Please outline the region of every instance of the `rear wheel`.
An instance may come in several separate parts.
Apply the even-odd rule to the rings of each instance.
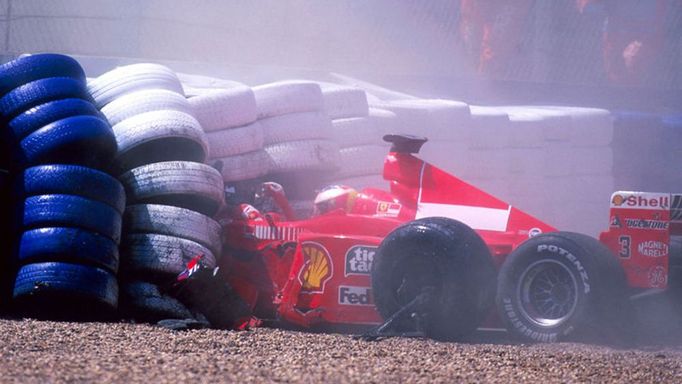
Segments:
[[[622,269],[606,247],[593,238],[576,233],[558,232],[537,236],[527,241],[510,254],[501,269],[498,284],[497,302],[499,313],[510,331],[521,339],[534,342],[555,342],[579,335],[597,335],[608,326],[612,330],[618,330],[626,307],[626,284]]]
[[[375,257],[372,273],[372,286],[376,306],[383,318],[388,318],[426,291],[430,291],[430,298],[421,310],[426,320],[424,326],[427,336],[438,339],[451,340],[459,338],[474,330],[482,321],[493,301],[495,286],[495,271],[491,256],[486,245],[476,232],[461,222],[444,218],[424,218],[404,225],[391,232],[381,244]]]

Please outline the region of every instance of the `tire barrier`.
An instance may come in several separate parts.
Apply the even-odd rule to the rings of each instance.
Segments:
[[[208,148],[206,137],[197,120],[191,115],[183,112],[170,110],[161,110],[138,114],[120,122],[113,127],[118,145],[118,153],[116,157],[117,170],[122,172],[140,166],[157,162],[179,160],[199,162],[204,162],[207,156]]]
[[[37,229],[28,230],[23,233],[18,242],[18,250],[17,254],[19,263],[24,264],[54,261],[89,265],[105,269],[115,274],[118,270],[119,262],[119,250],[117,244],[111,239],[92,231],[70,227],[42,227]]]
[[[222,250],[221,233],[221,226],[210,217],[184,208],[155,204],[138,204],[128,206],[124,215],[124,226],[127,236],[134,234],[158,234],[177,237],[197,242],[215,254],[220,254]]]
[[[143,281],[131,281],[122,283],[121,290],[121,306],[120,311],[123,317],[153,323],[166,319],[181,319],[194,318],[194,316],[187,307],[174,298],[162,293],[157,285]]]
[[[107,237],[118,243],[121,237],[121,214],[109,205],[78,196],[53,194],[55,195],[43,195],[27,197],[23,206],[23,211],[17,215],[19,227],[25,230],[47,227],[62,226],[80,228],[91,231]]]
[[[212,268],[216,267],[216,259],[213,253],[209,249],[195,241],[173,236],[150,233],[128,234],[121,245],[121,252],[127,255],[121,267],[127,277],[151,280],[161,283],[166,282],[185,270],[187,263],[198,254],[204,255],[200,262],[203,267]]]
[[[45,103],[32,108],[10,120],[8,124],[8,133],[15,140],[20,140],[42,127],[62,119],[75,116],[90,116],[101,117],[100,113],[91,101],[74,98],[66,98]]]
[[[340,86],[332,84],[320,84],[324,100],[324,109],[327,115],[333,120],[345,118],[360,117],[368,116],[369,110],[367,95],[365,91],[359,88]]]
[[[76,318],[100,318],[111,315],[118,305],[118,285],[115,275],[101,268],[85,265],[57,262],[45,262],[28,264],[21,266],[17,274],[13,292],[14,299],[18,307],[24,312],[41,317],[55,317],[71,319]]]
[[[94,200],[109,205],[121,214],[124,212],[126,198],[123,186],[118,180],[103,172],[89,168],[79,166],[59,164],[55,165],[42,165],[26,169],[15,181],[14,194],[25,197],[55,194],[74,195]]]
[[[150,164],[133,169],[121,175],[120,179],[125,188],[129,204],[151,203],[167,205],[190,209],[208,216],[213,216],[223,201],[223,183],[221,175],[216,169],[205,164],[179,161],[173,161]]]
[[[316,82],[300,81],[283,81],[256,86],[253,88],[258,110],[258,118],[260,119],[300,112],[311,112],[324,110],[324,100],[320,86]]]
[[[168,68],[162,65],[146,63],[142,63],[119,67],[94,79],[88,83],[88,88],[98,107],[102,108],[111,102],[123,96],[140,90],[157,89],[168,90],[180,94],[184,96],[184,92],[181,84],[175,73]]]
[[[191,106],[197,119],[201,124],[205,132],[213,132],[238,127],[246,126],[256,121],[258,116],[258,112],[255,95],[251,88],[244,86],[238,86],[227,89],[210,89],[188,99]]]
[[[7,148],[9,168],[14,177],[11,195],[13,214],[8,232],[13,235],[14,250],[3,250],[2,258],[19,268],[16,277],[8,277],[13,282],[12,295],[23,310],[38,317],[62,316],[68,319],[83,316],[96,318],[117,308],[118,290],[116,275],[119,263],[118,243],[120,239],[125,198],[123,187],[117,180],[102,171],[109,169],[117,151],[117,144],[112,128],[96,107],[87,86],[84,71],[76,61],[68,56],[53,54],[40,54],[23,57],[0,66],[0,117],[7,123],[0,135]],[[91,313],[83,313],[84,308],[89,308]],[[96,307],[107,311],[91,311]]]
[[[329,118],[324,112],[299,112],[258,120],[264,131],[264,145],[271,145],[286,142],[316,139],[324,139],[328,140],[332,138],[333,127]]]
[[[251,91],[212,92],[187,99],[177,75],[167,67],[155,64],[142,63],[117,68],[89,82],[89,89],[101,112],[112,126],[118,148],[114,170],[125,189],[128,204],[124,216],[124,227],[121,250],[122,314],[139,321],[155,321],[167,317],[193,317],[186,308],[172,298],[161,294],[156,284],[169,284],[193,257],[203,253],[206,266],[215,267],[215,258],[222,250],[220,226],[210,218],[224,204],[223,179],[219,171],[203,163],[216,147],[209,147],[209,137],[204,131],[220,135],[215,129],[231,127],[241,121],[254,122],[256,114],[255,100]],[[255,140],[254,149],[262,147],[262,137],[249,137],[249,133],[242,129],[234,129],[222,138],[215,138],[218,143],[226,143],[219,155],[230,156],[237,146],[245,147],[247,139]],[[241,105],[249,106],[249,95],[253,119],[246,110],[242,115],[229,117],[225,111],[216,116],[225,101],[233,102],[233,111]]]

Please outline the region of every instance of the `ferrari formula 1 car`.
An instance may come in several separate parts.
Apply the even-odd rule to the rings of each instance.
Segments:
[[[679,253],[680,242],[673,236],[682,234],[682,195],[638,192],[616,192],[611,196],[610,227],[597,239],[577,233],[562,232],[545,223],[414,156],[427,139],[401,135],[387,135],[392,146],[385,160],[383,177],[390,182],[390,192],[370,188],[347,194],[342,202],[305,220],[296,220],[277,184],[265,183],[263,192],[274,199],[280,210],[262,213],[250,205],[242,204],[224,228],[228,247],[222,263],[229,282],[258,318],[272,319],[295,326],[328,328],[339,326],[375,327],[372,334],[417,334],[444,340],[458,339],[482,325],[502,325],[514,334],[528,341],[552,342],[579,335],[597,334],[618,329],[629,318],[627,298],[642,292],[665,289],[674,279],[671,254]]]

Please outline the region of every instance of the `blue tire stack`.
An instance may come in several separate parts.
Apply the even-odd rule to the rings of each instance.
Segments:
[[[118,245],[121,235],[122,212],[125,206],[125,195],[122,185],[114,178],[103,172],[109,168],[117,152],[116,138],[106,119],[101,115],[87,89],[84,71],[73,58],[55,54],[40,54],[20,58],[0,66],[0,116],[3,122],[1,136],[9,157],[8,163],[12,184],[12,223],[15,236],[11,259],[16,272],[12,293],[19,310],[37,317],[96,318],[113,313],[118,301],[116,274],[118,269]]]
[[[9,179],[9,173],[4,169],[0,169],[0,314],[5,310],[9,301],[9,293],[11,290],[11,274],[9,265],[11,249],[11,239],[9,227],[9,188],[10,184]],[[6,153],[5,148],[0,148],[1,153]]]

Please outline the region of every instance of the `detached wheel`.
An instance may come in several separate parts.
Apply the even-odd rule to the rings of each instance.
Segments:
[[[495,287],[495,269],[487,246],[474,230],[460,222],[445,218],[424,218],[406,224],[394,230],[382,242],[375,257],[372,272],[372,285],[375,304],[382,317],[388,318],[426,290],[432,291],[430,299],[423,310],[426,319],[425,330],[428,336],[436,339],[451,340],[459,338],[474,330],[483,320],[493,302]]]
[[[558,232],[538,236],[528,240],[511,253],[501,268],[498,283],[497,304],[500,315],[510,331],[521,339],[532,342],[554,342],[580,336],[597,336],[607,325],[615,330],[619,327],[619,318],[627,306],[625,299],[626,286],[624,273],[608,248],[594,238],[576,233]]]

